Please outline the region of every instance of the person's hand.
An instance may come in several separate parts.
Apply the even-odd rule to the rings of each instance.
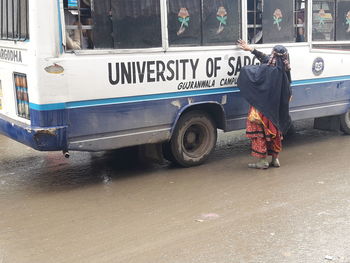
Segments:
[[[250,52],[254,50],[254,48],[250,47],[246,42],[246,41],[240,39],[240,40],[237,41],[237,43],[238,47],[239,47],[245,51],[250,51]]]

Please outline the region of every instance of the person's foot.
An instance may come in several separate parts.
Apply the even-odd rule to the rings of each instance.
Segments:
[[[270,164],[271,167],[279,168],[281,166],[278,158],[272,158],[272,160]]]
[[[269,164],[267,160],[264,158],[265,159],[260,159],[258,162],[254,163],[249,163],[248,166],[249,168],[258,169],[267,169],[269,168]]]

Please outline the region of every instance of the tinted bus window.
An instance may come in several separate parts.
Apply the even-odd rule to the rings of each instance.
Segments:
[[[327,41],[334,40],[335,30],[335,0],[314,0],[313,3],[313,27],[312,37],[314,41]]]
[[[161,0],[111,0],[111,10],[113,30],[114,47],[117,48],[127,49],[132,48],[141,48],[160,47],[162,46],[161,35],[160,1]]]
[[[175,46],[180,45],[184,46],[217,45],[229,45],[235,43],[240,37],[240,9],[238,0],[168,0],[168,24],[169,42],[171,46]]]
[[[285,42],[294,42],[294,33],[293,10],[293,2],[289,0],[270,0],[264,2],[263,17],[263,25],[264,43]]]
[[[169,41],[170,45],[201,45],[201,0],[169,0],[168,3],[169,7],[168,16],[168,25]]]
[[[100,0],[94,4],[94,9],[92,13],[93,25],[93,44],[94,48],[102,49],[113,48],[114,46],[113,38],[111,33],[113,29],[112,27],[112,23],[110,15],[111,5],[110,0]]]
[[[348,0],[337,1],[337,13],[336,26],[336,40],[350,40],[350,1]]]
[[[203,0],[203,44],[213,44],[218,45],[235,43],[239,37],[240,33],[240,16],[238,0],[233,1],[231,0],[220,0],[216,1],[210,0]]]

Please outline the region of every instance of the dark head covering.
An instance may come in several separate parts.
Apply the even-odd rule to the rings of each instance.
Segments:
[[[289,57],[287,49],[284,46],[278,45],[274,47],[266,65],[265,64],[248,66],[242,68],[238,80],[238,86],[241,90],[241,94],[248,102],[252,106],[258,110],[271,121],[282,133],[286,133],[290,126],[291,120],[289,113],[289,102],[291,95],[290,85],[291,81]]]
[[[273,49],[271,54],[269,58],[268,65],[275,66],[284,67],[285,70],[287,74],[287,76],[290,82],[291,82],[291,77],[290,72],[291,68],[290,65],[290,61],[288,51],[284,46],[280,45],[276,45]],[[278,66],[277,64],[278,62]]]

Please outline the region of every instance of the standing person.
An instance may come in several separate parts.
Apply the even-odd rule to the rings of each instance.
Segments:
[[[260,65],[247,66],[242,68],[238,81],[238,86],[241,91],[241,95],[247,100],[250,105],[247,122],[246,133],[247,137],[251,139],[252,143],[252,156],[257,157],[258,162],[248,164],[249,168],[266,169],[270,166],[273,167],[280,167],[280,163],[278,158],[282,148],[282,144],[283,134],[287,132],[291,124],[291,119],[289,113],[289,102],[291,98],[291,90],[290,85],[291,81],[290,66],[288,51],[284,46],[278,45],[274,47],[270,56],[268,56],[261,52],[251,47],[244,40],[239,40],[238,45],[242,50],[249,51],[255,55],[262,64]],[[268,155],[272,155],[272,160],[270,164],[267,159]]]

